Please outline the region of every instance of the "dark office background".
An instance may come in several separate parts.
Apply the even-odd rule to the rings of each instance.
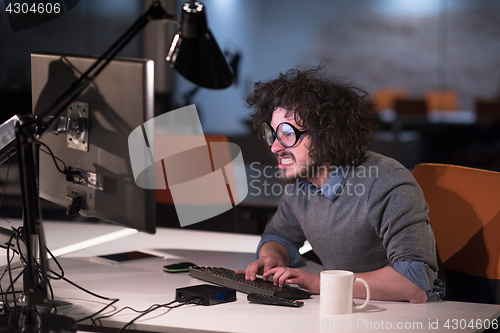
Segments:
[[[461,109],[472,109],[477,96],[497,96],[500,92],[500,38],[498,34],[500,27],[500,2],[493,0],[361,0],[265,1],[205,0],[210,27],[223,50],[231,54],[238,52],[242,55],[237,85],[222,92],[203,89],[194,98],[210,117],[205,121],[204,128],[208,131],[235,135],[247,130],[244,123],[248,113],[242,102],[244,97],[251,89],[254,81],[267,79],[289,68],[301,65],[316,65],[322,60],[327,60],[330,73],[350,79],[369,92],[381,87],[404,87],[417,97],[429,89],[445,88],[459,91]],[[3,4],[0,14],[0,91],[28,91],[30,87],[29,53],[36,50],[99,55],[144,11],[146,1],[140,0],[81,0],[76,7],[63,16],[37,27],[12,34]],[[129,57],[144,57],[144,38],[141,33],[120,55]],[[182,93],[190,88],[188,83],[181,79],[177,83],[176,95],[178,102],[182,102]],[[168,5],[176,14],[180,15],[180,6]],[[18,110],[5,110],[2,106],[2,112],[18,113]],[[160,26],[167,28],[169,24],[153,23]]]
[[[208,23],[220,46],[229,58],[240,55],[236,84],[223,91],[204,89],[195,90],[193,85],[171,71],[164,62],[165,51],[175,30],[173,25],[152,22],[120,55],[126,57],[147,57],[155,60],[156,71],[157,114],[188,103],[196,103],[205,133],[226,135],[242,146],[245,162],[257,161],[270,162],[253,148],[255,143],[248,123],[250,116],[243,103],[255,81],[267,80],[288,69],[300,66],[315,66],[324,60],[329,73],[353,82],[372,95],[379,88],[404,88],[411,98],[422,98],[428,90],[444,89],[455,91],[459,97],[458,110],[474,111],[477,99],[494,99],[500,96],[500,0],[283,0],[205,0]],[[16,34],[11,31],[4,6],[0,3],[0,115],[2,122],[12,115],[31,112],[30,93],[30,52],[47,51],[99,55],[139,17],[150,1],[136,0],[82,0],[70,12],[46,24]],[[404,141],[393,135],[395,126],[381,121],[378,134],[373,144],[373,149],[398,159],[409,168],[420,162],[438,162],[466,165],[500,171],[500,129],[493,124],[404,124],[396,129],[407,134]],[[183,1],[164,1],[165,7],[178,15]]]

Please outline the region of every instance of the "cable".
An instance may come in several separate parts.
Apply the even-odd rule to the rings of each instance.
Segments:
[[[113,299],[113,301],[105,306],[100,310],[91,315],[88,316],[75,321],[78,323],[84,321],[88,319],[90,319],[95,316],[101,313],[108,308],[120,300],[118,299]]]
[[[5,194],[7,186],[9,176],[10,168],[10,158],[8,158],[7,171],[4,183],[4,185],[1,197],[0,198],[0,210],[2,206],[3,205],[3,201]]]
[[[19,250],[21,248],[20,244],[25,242],[22,236],[22,226],[16,229],[13,227],[14,233],[8,243],[7,252],[7,258],[8,260],[7,267],[0,277],[0,281],[8,272],[9,280],[9,286],[5,292],[0,289],[5,306],[4,307],[6,311],[11,311],[17,309],[17,304],[15,295],[14,284],[22,275],[24,269],[14,278],[12,275],[12,271],[10,264],[13,260],[15,256],[11,256],[12,246],[14,243],[14,237]],[[59,272],[57,272],[51,269],[47,275],[47,286],[51,295],[52,308],[56,313],[57,311],[55,304],[54,293],[49,279],[59,280],[63,280],[77,288],[95,297],[105,300],[111,301],[111,303],[107,305],[102,309],[91,316],[90,317],[94,316],[100,313],[110,306],[119,301],[119,299],[102,296],[92,292],[71,281],[64,276],[64,270],[59,262],[49,249],[46,247],[45,249],[53,261],[57,265]],[[14,307],[11,307],[7,299],[7,297],[11,292],[14,297]],[[21,263],[26,263],[26,259],[22,252],[18,253],[15,253],[19,255]],[[40,275],[40,264],[35,260],[34,262]]]
[[[167,313],[171,310],[175,308],[190,304],[197,304],[194,302],[198,302],[201,300],[199,299],[194,299],[189,302],[179,304],[171,307],[165,304],[161,305],[158,305],[150,307],[150,310],[146,311],[129,322],[116,333],[122,333],[127,327],[131,325],[137,320],[153,311],[163,307],[168,309]],[[170,304],[172,303],[168,303],[166,304]]]
[[[17,229],[13,228],[14,234],[10,238],[7,244],[7,266],[3,273],[0,277],[0,281],[4,277],[6,273],[8,273],[9,279],[9,286],[4,293],[2,289],[2,299],[4,306],[4,312],[10,312],[17,309],[17,301],[16,292],[14,286],[15,282],[23,275],[24,269],[17,275],[15,279],[13,279],[12,274],[12,269],[10,265],[14,258],[14,256],[11,257],[12,246],[14,237],[15,237],[19,249],[19,238],[23,239],[22,238],[19,231],[21,228]],[[11,307],[8,300],[8,296],[10,292],[9,290],[12,290],[12,292],[14,307]],[[12,251],[14,252],[20,255],[16,251]]]
[[[64,276],[64,270],[58,261],[53,255],[50,250],[46,248],[47,252],[57,265],[59,272],[50,269],[51,275],[47,274],[47,285],[50,291],[52,303],[52,310],[57,314],[57,309],[55,305],[54,293],[49,279],[63,280],[77,288],[95,297],[106,300],[111,301],[98,311],[75,322],[79,323],[86,320],[91,319],[90,329],[96,325],[96,323],[100,323],[102,319],[112,317],[125,310],[131,310],[140,314],[134,318],[118,331],[123,332],[131,325],[141,318],[154,311],[163,308],[167,308],[166,312],[158,314],[162,316],[175,308],[190,304],[199,304],[200,298],[194,299],[188,302],[172,306],[175,300],[165,304],[154,304],[147,309],[140,311],[127,306],[118,310],[113,310],[110,314],[98,316],[104,311],[112,306],[119,301],[119,299],[102,296],[88,290],[71,281]],[[16,294],[14,287],[15,282],[23,275],[24,268],[14,279],[10,265],[14,258],[12,251],[12,245],[16,242],[19,250],[21,243],[25,241],[22,236],[22,227],[15,229],[13,228],[14,232],[7,245],[7,268],[0,277],[0,281],[8,273],[10,285],[5,292],[0,287],[1,297],[4,303],[4,312],[11,312],[18,310]],[[21,262],[26,263],[26,259],[22,252],[18,253]],[[8,300],[8,295],[12,295],[14,299],[12,307]],[[36,260],[35,264],[39,274],[41,273],[39,264]]]
[[[58,261],[53,255],[47,247],[47,252],[52,258],[58,267],[61,273],[59,274],[52,270],[49,271],[56,275],[57,279],[60,279],[85,292],[97,298],[105,300],[112,301],[100,310],[93,314],[76,321],[80,322],[91,318],[101,313],[108,308],[120,300],[117,298],[112,298],[100,295],[90,291],[84,288],[70,280],[64,277],[64,271],[62,267]]]
[[[102,319],[108,318],[114,316],[123,311],[128,309],[134,312],[141,313],[141,314],[147,312],[151,311],[154,307],[159,306],[159,304],[155,304],[151,306],[148,309],[140,311],[128,306],[122,308],[110,314],[98,317],[92,320],[92,321],[89,329],[90,331],[97,321],[101,322],[99,321]],[[175,300],[163,305],[168,306],[176,301]]]
[[[0,282],[8,272],[10,282],[9,287],[4,291],[0,284],[0,288],[1,300],[4,305],[3,312],[12,311],[8,300],[8,296],[11,292],[14,299],[13,303],[15,308],[17,307],[16,298],[16,292],[14,286],[15,281],[19,279],[21,275],[24,270],[13,280],[10,266],[15,256],[10,257],[10,251],[14,252],[14,253],[19,255],[18,251],[17,251],[12,248],[14,235],[12,235],[9,240],[7,244],[7,265],[4,271],[0,277]],[[11,164],[11,155],[7,160],[7,170],[5,178],[4,185],[0,199],[0,209],[2,208],[5,195],[9,179]],[[17,249],[19,249],[19,231],[13,228],[12,228],[15,232],[16,237],[16,241],[18,245]],[[0,218],[7,222],[9,225],[11,222],[5,218],[1,213]]]
[[[8,264],[7,267],[9,278],[10,283],[9,286],[6,291],[6,297],[4,305],[8,304],[7,305],[6,307],[10,310],[10,306],[8,302],[7,296],[10,288],[12,288],[12,291],[14,303],[14,309],[17,309],[17,305],[14,285],[17,280],[21,275],[24,271],[24,268],[22,271],[13,281],[12,276],[12,270],[10,264],[13,260],[14,256],[10,257],[10,250],[14,236],[15,235],[16,235],[16,242],[18,241],[19,235],[18,230],[14,229],[15,233],[16,234],[13,234],[9,240],[7,250],[7,260]]]
[[[69,167],[66,166],[65,162],[61,159],[55,156],[52,151],[45,143],[41,142],[36,142],[48,149],[48,152],[44,150],[39,147],[39,150],[51,156],[58,171],[63,174],[65,175],[67,181],[72,182],[73,182],[75,177],[81,177],[82,173],[81,171],[72,168],[71,166]],[[57,161],[61,162],[64,166],[62,170],[57,162]]]
[[[99,295],[88,290],[80,286],[64,277],[61,279],[65,281],[68,283],[89,294],[95,297],[105,300],[117,300],[116,298],[112,298]]]
[[[158,309],[165,308],[169,309],[164,313],[160,315],[163,315],[169,312],[173,309],[189,304],[198,304],[198,302],[202,300],[199,297],[188,302],[179,304],[171,307],[171,304],[177,301],[175,300],[165,304],[153,304],[148,308],[144,310],[137,310],[131,307],[127,306],[115,311],[115,312],[102,316],[93,319],[88,329],[91,331],[98,321],[100,323],[102,319],[109,318],[118,314],[125,310],[130,310],[141,314],[134,318],[118,331],[118,333],[123,332],[127,327],[131,325],[136,321],[146,315]]]
[[[56,258],[46,246],[46,250],[60,270],[60,273],[50,270],[51,273],[55,275],[55,277],[49,277],[53,279],[58,279],[62,280],[83,291],[93,296],[105,300],[112,302],[108,304],[100,310],[93,314],[77,321],[78,322],[91,318],[101,313],[106,309],[114,304],[120,300],[116,298],[112,298],[100,295],[90,291],[68,279],[64,275],[64,271],[58,260]],[[53,302],[54,305],[54,299]],[[55,305],[54,308],[55,310]]]
[[[0,277],[0,282],[7,273],[9,280],[9,285],[5,291],[0,287],[0,296],[4,304],[4,312],[16,311],[18,308],[16,293],[14,286],[15,282],[20,278],[25,270],[27,259],[22,252],[13,250],[14,238],[17,245],[17,249],[21,249],[20,242],[25,243],[22,233],[22,227],[17,229],[13,229],[15,233],[10,239],[7,246],[7,267]],[[102,296],[92,292],[84,288],[64,277],[64,270],[60,264],[47,247],[46,248],[47,252],[56,264],[60,272],[59,273],[51,270],[46,274],[48,290],[50,293],[52,308],[56,314],[57,310],[55,304],[54,293],[49,279],[59,280],[63,280],[77,288],[95,297],[105,300],[112,301],[102,309],[88,317],[81,319],[80,321],[88,319],[101,313],[115,303],[120,299]],[[68,168],[63,160],[55,156],[50,147],[43,142],[37,141],[37,144],[40,151],[51,156],[58,171],[68,176],[79,173]],[[20,273],[14,278],[12,274],[11,264],[14,258],[10,251],[12,251],[20,257],[20,260],[24,267]],[[34,259],[34,263],[38,272],[40,279],[45,278],[41,276],[41,268],[38,261]],[[6,181],[0,199],[0,207],[1,209],[4,197],[7,185]],[[13,297],[13,307],[9,304],[8,297],[11,293]],[[10,159],[8,159],[8,165],[6,179],[8,180],[10,168]],[[10,224],[10,222],[0,215],[1,219],[2,218]],[[46,150],[42,149],[42,145]],[[62,169],[60,165],[62,163]]]
[[[22,233],[22,227],[19,228],[14,230],[14,233],[9,240],[7,248],[7,267],[0,277],[0,282],[8,272],[9,280],[9,286],[4,292],[0,284],[0,295],[4,305],[4,312],[10,312],[19,310],[14,285],[18,279],[22,276],[26,266],[27,259],[22,252],[13,250],[14,238],[18,249],[21,249],[20,242],[25,243]],[[77,288],[93,296],[111,302],[93,314],[84,318],[77,320],[77,322],[81,322],[99,315],[104,311],[115,304],[120,299],[102,296],[92,292],[78,285],[65,277],[63,268],[48,248],[45,249],[56,264],[60,272],[57,272],[51,269],[47,275],[47,284],[50,294],[52,306],[52,310],[57,314],[57,309],[55,305],[54,293],[49,279],[59,280],[63,280]],[[166,314],[174,308],[189,304],[193,304],[199,300],[194,299],[190,302],[180,304],[175,306],[170,305],[176,301],[165,304],[154,304],[147,309],[142,311],[136,310],[130,307],[125,307],[110,314],[102,316],[92,319],[91,328],[98,322],[105,318],[113,316],[127,309],[136,312],[140,314],[124,326],[120,331],[121,332],[136,321],[146,315],[160,308],[167,308]],[[75,172],[68,168],[63,160],[55,156],[49,146],[42,142],[38,141],[37,144],[44,147],[47,151],[39,147],[40,151],[51,156],[58,171],[68,176]],[[18,275],[14,278],[12,274],[11,264],[14,258],[11,251],[18,255],[24,267]],[[1,208],[6,189],[7,180],[0,198],[0,208]],[[40,265],[38,261],[34,260],[40,278],[42,279]],[[13,297],[13,306],[9,305],[8,297],[11,293]],[[9,177],[10,165],[10,158],[6,177],[6,181]],[[62,163],[62,169],[59,163]],[[6,219],[0,215],[1,218]]]
[[[48,247],[45,247],[45,248],[47,252],[50,256],[54,262],[57,266],[60,271],[60,273],[59,274],[54,271],[52,269],[49,271],[55,275],[54,277],[50,276],[47,276],[50,278],[56,280],[64,279],[64,271],[58,260],[56,258],[52,253]]]
[[[55,315],[57,315],[57,308],[54,296],[54,294],[51,283],[49,277],[47,280],[47,286],[50,292],[51,301],[52,307],[53,310]]]
[[[55,156],[49,146],[44,143],[40,141],[36,141],[38,142],[36,143],[41,145],[48,150],[48,152],[44,150],[39,147],[39,151],[43,152],[51,156],[58,171],[64,174],[68,169],[64,161],[61,159]],[[64,169],[60,169],[59,164],[56,162],[59,161],[64,165]]]
[[[10,156],[7,160],[8,164],[7,165],[7,171],[6,175],[3,189],[2,194],[0,198],[0,210],[2,207],[4,198],[7,187],[10,170],[11,161],[10,160],[12,156]],[[4,216],[0,214],[0,218],[1,218],[8,223],[11,224],[11,222],[7,220]]]

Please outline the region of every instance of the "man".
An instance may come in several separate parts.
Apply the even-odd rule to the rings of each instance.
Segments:
[[[367,151],[373,127],[373,112],[364,100],[366,93],[356,88],[321,77],[322,67],[305,71],[291,70],[268,83],[256,82],[254,92],[247,99],[247,105],[255,110],[252,115],[254,127],[264,138],[277,158],[282,182],[288,184],[275,215],[267,224],[257,251],[258,259],[243,270],[237,272],[254,281],[256,274],[262,274],[265,279],[272,278],[274,283],[281,286],[285,283],[296,284],[315,293],[320,292],[320,275],[292,267],[301,259],[297,250],[307,238],[325,269],[340,269],[352,271],[369,284],[372,299],[421,303],[438,297],[433,291],[438,269],[435,250],[435,242],[427,214],[428,208],[421,190],[409,171],[395,160]],[[355,284],[353,297],[366,298],[365,287]]]

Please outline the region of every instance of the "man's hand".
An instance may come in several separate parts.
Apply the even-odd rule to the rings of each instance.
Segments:
[[[262,274],[273,268],[280,267],[284,266],[285,264],[282,258],[278,256],[263,256],[257,260],[247,266],[246,270],[236,270],[235,273],[238,274],[245,274],[245,280],[255,280],[257,274]]]
[[[300,269],[296,269],[285,267],[276,267],[269,270],[266,270],[263,274],[263,276],[266,280],[270,275],[274,275],[273,280],[274,284],[283,287],[284,283],[291,284],[296,284],[303,288],[308,290],[313,293],[320,294],[320,274],[308,272]]]
[[[277,242],[271,241],[263,244],[259,252],[259,259],[248,265],[246,270],[240,270],[234,271],[238,274],[245,274],[245,280],[255,280],[257,274],[262,274],[267,271],[275,267],[290,266],[290,260],[288,252],[283,245]]]

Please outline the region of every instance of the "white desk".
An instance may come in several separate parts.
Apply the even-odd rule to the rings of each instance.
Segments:
[[[127,306],[142,310],[155,303],[167,303],[175,299],[175,288],[206,283],[190,277],[187,273],[169,274],[162,271],[163,265],[181,261],[191,261],[199,265],[220,266],[235,269],[243,268],[254,259],[254,251],[259,240],[258,236],[240,235],[177,229],[158,229],[156,236],[139,233],[64,256],[60,260],[67,278],[98,294],[120,299],[115,308]],[[440,301],[421,304],[373,301],[364,311],[342,316],[323,316],[319,314],[319,295],[306,300],[303,308],[291,308],[248,303],[245,294],[237,293],[237,302],[209,306],[186,305],[164,314],[166,310],[159,310],[136,322],[132,329],[159,332],[213,331],[232,332],[327,332],[337,330],[350,330],[358,332],[387,331],[390,325],[396,331],[413,332],[458,331],[442,328],[448,319],[453,326],[452,319],[463,320],[467,322],[497,318],[500,314],[500,305],[491,305]],[[47,242],[51,250],[119,229],[115,226],[77,223],[44,222]],[[86,294],[63,281],[53,281],[56,298],[71,302],[75,305],[65,314],[78,319],[95,312],[104,306],[106,302]],[[119,252],[128,250],[140,250],[164,256],[167,259],[148,259],[116,265],[99,264],[87,260],[91,256]],[[137,315],[129,310],[102,321],[103,326],[120,328]],[[321,271],[321,266],[308,261],[304,269],[317,272]],[[467,327],[459,332],[473,332],[477,330]],[[439,330],[428,327],[438,322]],[[402,329],[397,330],[397,325],[403,325]]]

